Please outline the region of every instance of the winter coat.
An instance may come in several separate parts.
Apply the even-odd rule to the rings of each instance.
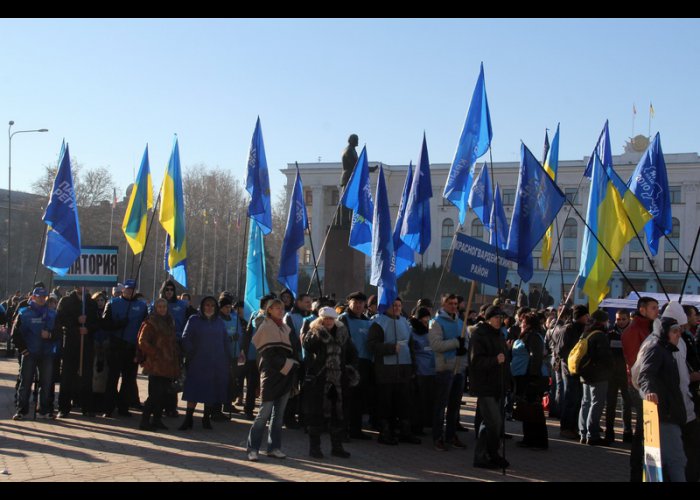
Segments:
[[[569,376],[571,375],[568,368],[568,358],[571,351],[578,341],[583,333],[585,328],[584,324],[579,322],[571,321],[564,324],[564,331],[560,339],[556,354],[561,360],[561,365],[563,376]]]
[[[622,334],[621,338],[623,351],[627,367],[628,375],[630,369],[634,364],[637,358],[641,344],[651,333],[653,328],[653,322],[645,317],[638,315],[631,322]]]
[[[470,361],[470,391],[474,396],[483,397],[501,397],[504,393],[504,389],[510,378],[510,370],[507,362],[499,364],[497,360],[498,353],[506,355],[507,347],[504,339],[499,331],[486,322],[482,322],[475,327],[470,339],[470,347],[469,351]]]
[[[302,344],[307,354],[306,361],[306,375],[303,388],[303,403],[306,414],[310,416],[331,417],[331,403],[335,401],[338,420],[343,420],[343,404],[347,404],[347,396],[349,387],[356,385],[359,381],[359,376],[355,368],[358,361],[358,354],[345,325],[337,319],[329,332],[324,326],[322,318],[318,318],[310,323],[308,331],[302,335]]]
[[[594,384],[609,381],[612,372],[613,362],[613,356],[609,342],[608,333],[602,329],[596,328],[590,334],[588,338],[588,347],[587,354],[591,362],[581,369],[579,374],[584,384]]]
[[[156,318],[152,315],[143,322],[138,335],[138,348],[145,358],[142,364],[143,374],[174,379],[180,376],[179,356],[179,348],[176,335],[174,321]]]
[[[686,424],[686,410],[680,388],[680,378],[676,361],[672,353],[679,349],[667,341],[654,336],[649,342],[656,342],[653,347],[644,351],[640,360],[639,380],[640,394],[656,393],[658,397],[658,413],[660,421],[675,424],[682,426]]]
[[[54,329],[56,312],[45,306],[40,308],[35,303],[31,303],[20,310],[12,330],[12,339],[19,352],[23,352],[26,348],[32,356],[50,356],[55,355],[58,351],[58,347],[56,338],[60,339],[60,335],[54,335]],[[43,339],[41,336],[42,329],[48,331],[51,336],[47,339]]]
[[[63,334],[63,358],[79,359],[81,336],[79,330],[81,325],[78,320],[82,313],[82,303],[78,291],[74,290],[69,294],[61,298],[57,307],[57,313],[55,327],[55,332]],[[95,333],[100,327],[100,320],[98,314],[98,304],[86,294],[85,308],[86,322],[85,326],[88,331],[83,341],[84,349],[88,349],[90,353],[94,344],[94,337]]]
[[[201,402],[207,404],[218,404],[226,401],[229,375],[228,346],[229,342],[224,322],[219,316],[217,305],[213,318],[207,319],[204,315],[200,304],[200,310],[197,314],[190,317],[185,327],[182,339],[182,348],[186,358],[186,375],[182,399],[189,402]],[[212,297],[204,297],[202,303],[208,298],[216,300]]]
[[[421,376],[435,376],[436,368],[435,356],[430,345],[429,336],[429,329],[416,318],[410,318],[410,322],[412,330],[411,336],[412,340],[412,352],[416,375]]]
[[[299,364],[295,362],[293,349],[290,340],[290,328],[283,322],[280,327],[270,318],[259,316],[263,319],[259,323],[252,341],[257,351],[257,364],[260,375],[261,396],[262,402],[273,401],[290,392],[295,380]]]

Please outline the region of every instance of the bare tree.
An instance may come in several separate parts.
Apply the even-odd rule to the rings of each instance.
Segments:
[[[110,201],[112,192],[115,185],[111,174],[106,167],[98,167],[94,169],[84,170],[83,165],[77,162],[76,158],[71,158],[71,169],[76,197],[77,204],[81,207],[90,207],[98,205],[104,201]],[[44,196],[48,199],[51,193],[58,168],[57,164],[49,164],[44,166],[44,170],[41,177],[31,185],[33,192]]]

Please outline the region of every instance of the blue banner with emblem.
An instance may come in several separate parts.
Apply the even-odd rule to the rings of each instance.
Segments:
[[[457,232],[451,264],[451,271],[459,276],[499,288],[504,288],[508,269],[504,251],[497,251],[495,246]]]

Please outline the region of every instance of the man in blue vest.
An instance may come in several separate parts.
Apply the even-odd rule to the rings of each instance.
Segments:
[[[410,421],[410,380],[413,372],[412,359],[410,349],[411,328],[406,318],[402,316],[402,301],[398,296],[386,312],[375,315],[369,328],[367,344],[368,350],[374,357],[374,365],[377,384],[377,406],[381,429],[378,442],[382,444],[393,445],[399,444],[392,434],[391,423],[392,416],[398,416],[400,429],[399,441],[420,445],[421,440],[412,433]]]
[[[311,313],[311,297],[305,293],[300,293],[297,297],[291,310],[287,312],[284,318],[284,322],[290,327],[290,342],[294,351],[295,359],[301,363],[295,383],[298,388],[299,382],[303,382],[305,376],[303,363],[301,361],[306,357],[301,345],[301,331],[304,321]],[[290,398],[285,408],[284,421],[285,427],[289,429],[296,429],[302,426],[303,415],[301,409],[299,393]],[[297,414],[299,417],[297,421]]]
[[[110,348],[108,364],[110,368],[105,397],[105,418],[111,418],[116,405],[119,416],[130,417],[129,406],[131,399],[131,387],[136,378],[138,366],[136,359],[136,349],[137,337],[141,324],[147,315],[147,305],[143,302],[134,298],[136,284],[136,280],[125,280],[122,297],[112,298],[106,306],[103,317],[103,329],[110,331]],[[117,386],[120,376],[122,380],[117,399]]]
[[[344,323],[350,334],[352,342],[358,352],[358,371],[361,379],[357,386],[350,388],[349,403],[346,407],[348,414],[346,418],[349,428],[349,434],[351,438],[363,440],[370,440],[371,436],[362,432],[362,415],[367,410],[373,415],[374,405],[370,404],[373,394],[374,379],[372,371],[373,363],[373,357],[367,348],[367,339],[370,321],[364,313],[367,296],[358,290],[350,294],[346,298],[348,305],[346,311],[339,316],[339,320]]]
[[[459,420],[459,413],[464,384],[464,374],[467,363],[467,350],[466,337],[462,337],[463,320],[457,317],[459,298],[453,294],[444,294],[441,301],[442,307],[430,323],[429,342],[436,359],[435,397],[432,428],[433,441],[435,449],[439,451],[447,451],[449,445],[463,449],[467,446],[456,436],[456,427]]]
[[[14,324],[11,337],[21,356],[20,382],[16,413],[12,419],[19,420],[24,419],[28,412],[29,397],[36,370],[39,369],[40,401],[40,407],[37,418],[54,418],[48,400],[50,387],[52,383],[53,365],[58,345],[54,339],[54,330],[56,313],[46,306],[47,293],[44,288],[35,288],[32,293],[27,306],[20,309]]]

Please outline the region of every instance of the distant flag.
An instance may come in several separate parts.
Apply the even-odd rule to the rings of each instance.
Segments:
[[[116,208],[117,202],[116,188],[113,188],[113,200],[112,207],[113,209]]]
[[[492,245],[497,246],[499,250],[506,250],[509,230],[509,227],[502,201],[499,184],[496,182],[496,187],[494,201],[490,218],[492,226],[489,243]]]
[[[413,168],[411,163],[409,163],[403,190],[393,234],[393,242],[396,258],[396,269],[395,274],[397,279],[410,268],[415,266],[415,261],[414,250],[403,241],[400,236],[401,231],[404,226],[405,217],[409,194],[412,185],[413,175]]]
[[[592,172],[592,167],[595,153],[597,153],[604,167],[612,169],[613,167],[612,155],[610,143],[608,120],[606,120],[593,152],[587,164],[584,174],[587,178],[591,178]]]
[[[286,288],[290,290],[295,298],[297,297],[298,281],[298,249],[303,247],[305,242],[305,231],[308,227],[308,218],[303,196],[303,187],[299,171],[297,166],[297,173],[290,199],[286,228],[281,250],[280,265],[278,276],[278,281]]]
[[[416,252],[423,255],[431,242],[430,199],[433,195],[426,138],[424,133],[422,146],[415,175],[413,177],[406,207],[406,212],[401,229],[401,240]]]
[[[443,193],[443,197],[447,199],[458,208],[460,224],[464,224],[468,207],[467,203],[473,180],[473,166],[478,158],[487,151],[492,139],[492,131],[484,78],[483,64],[482,62],[479,76],[474,91],[463,130],[458,145],[454,160],[451,166]]]
[[[253,312],[258,311],[260,298],[270,291],[267,281],[266,274],[265,253],[263,233],[257,221],[251,218],[249,222],[250,226],[248,242],[248,247],[246,263],[246,276],[244,300],[244,312],[245,318],[250,318]]]
[[[137,177],[132,188],[122,225],[123,232],[134,254],[138,254],[143,251],[146,243],[147,223],[148,210],[153,208],[153,188],[149,165],[148,152],[148,145],[146,145]],[[116,201],[116,191],[115,193],[115,203]]]
[[[342,204],[349,209],[353,210],[353,214],[349,240],[349,246],[372,257],[372,220],[374,209],[374,203],[372,199],[369,176],[369,170],[366,147],[363,147],[357,163],[347,184],[341,200]]]
[[[633,193],[621,182],[611,166],[605,166],[596,150],[594,152],[591,184],[586,219],[588,225],[596,234],[597,240],[586,227],[584,234],[579,274],[578,285],[589,297],[589,310],[594,311],[609,291],[608,283],[625,246],[636,234],[635,227],[638,231],[652,216],[645,209]],[[606,254],[601,245],[605,247],[611,256]]]
[[[551,148],[545,148],[549,151],[545,155],[545,159],[543,167],[550,177],[556,182],[556,178],[558,167],[559,141],[559,123],[557,129],[553,138]],[[552,250],[552,242],[553,226],[551,224],[547,230],[543,239],[541,254],[541,262],[543,268],[548,268],[550,262]],[[548,139],[546,133],[546,144],[548,144]]]
[[[378,311],[382,313],[389,309],[398,295],[395,272],[396,268],[387,191],[382,167],[380,166],[373,217],[372,237],[371,272],[370,284],[378,286]]]
[[[633,115],[636,115],[637,113],[636,107],[634,103],[633,104]]]
[[[52,189],[48,205],[42,219],[49,227],[42,261],[43,265],[61,276],[65,275],[81,253],[81,239],[78,215],[78,210],[71,171],[69,148],[64,140],[61,149],[57,173]]]
[[[258,221],[263,234],[269,234],[272,230],[272,213],[270,201],[270,192],[269,177],[261,126],[260,118],[258,117],[251,144],[248,161],[246,184],[246,189],[251,195],[251,200],[248,209],[248,217]]]
[[[184,287],[187,287],[187,272],[186,268],[187,250],[184,199],[178,141],[177,136],[175,136],[170,158],[161,187],[160,195],[161,203],[159,213],[159,221],[166,232],[165,253],[165,270],[178,282]]]
[[[658,253],[659,239],[664,235],[670,234],[672,230],[672,212],[669,192],[667,171],[660,140],[660,134],[657,132],[627,183],[629,189],[653,217],[645,226],[648,246],[654,256]]]
[[[487,165],[488,164],[484,163],[479,174],[470,191],[468,202],[475,214],[487,229],[491,229],[491,216],[493,205],[493,192]]]
[[[550,148],[550,144],[548,134],[548,129],[545,129],[545,137],[543,151],[543,157],[542,155],[543,161],[543,166],[544,166],[547,159],[547,156],[549,152]]]
[[[655,117],[655,114],[653,106],[651,102],[650,101],[649,114],[650,112],[650,117],[653,118]]]
[[[546,228],[550,225],[565,202],[565,196],[525,145],[521,143],[521,163],[512,218],[508,236],[507,252],[510,258],[518,263],[518,275],[527,283],[531,278],[533,273],[532,264],[532,251],[544,235]]]

